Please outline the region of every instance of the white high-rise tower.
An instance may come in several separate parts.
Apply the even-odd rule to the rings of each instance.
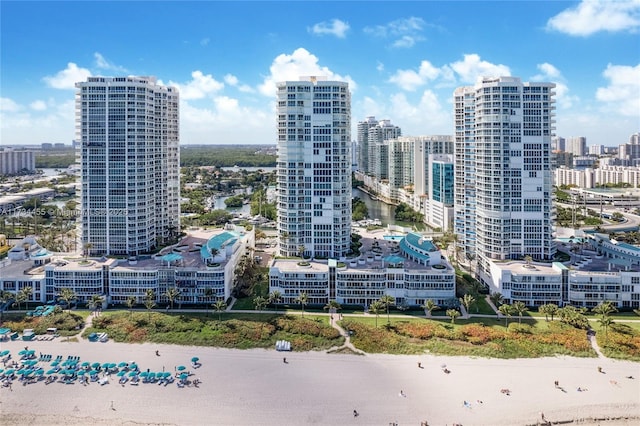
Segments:
[[[454,94],[455,117],[455,230],[464,255],[477,261],[479,277],[487,274],[492,261],[523,258],[530,255],[533,259],[552,260],[555,254],[552,223],[554,212],[552,199],[551,158],[551,143],[554,127],[554,83],[524,83],[516,77],[480,78],[475,86],[457,88]]]
[[[277,82],[277,121],[278,135],[277,190],[278,229],[280,254],[284,256],[308,256],[340,259],[350,251],[351,235],[351,108],[348,82],[328,81],[322,77],[302,77],[297,81]]]
[[[179,163],[179,96],[176,88],[160,86],[153,77],[89,77],[87,81],[75,83],[78,90],[76,96],[77,140],[81,145],[81,175],[82,242],[91,255],[113,254],[131,256],[151,251],[179,232]]]

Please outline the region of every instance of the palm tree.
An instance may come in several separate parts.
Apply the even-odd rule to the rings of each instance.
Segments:
[[[155,299],[156,299],[155,291],[152,289],[147,289],[145,293],[144,300],[144,304],[148,311],[149,315],[149,320],[151,317],[151,311],[156,305]]]
[[[303,292],[299,294],[299,295],[295,300],[295,302],[300,304],[302,309],[302,317],[304,317],[304,313],[305,307],[308,303],[308,296],[306,292]]]
[[[83,245],[85,261],[87,262],[90,251],[93,248],[93,244],[89,242],[88,242]]]
[[[179,299],[181,292],[177,287],[173,287],[166,290],[165,295],[169,301],[172,311],[174,306],[174,301]]]
[[[470,294],[465,294],[463,297],[459,298],[460,303],[464,306],[466,310],[468,315],[470,314],[470,307],[475,303],[476,299]]]
[[[606,317],[610,314],[618,311],[617,310],[617,309],[613,303],[614,302],[608,301],[604,301],[592,309],[592,312],[598,314],[602,317]]]
[[[451,318],[451,323],[454,324],[457,317],[461,315],[459,311],[456,309],[448,309],[445,314]]]
[[[613,319],[611,317],[607,316],[603,316],[597,321],[600,323],[601,327],[604,331],[605,339],[605,346],[606,344],[608,339],[607,332],[610,325],[614,323]]]
[[[204,296],[207,302],[208,302],[212,299],[211,298],[215,293],[213,289],[209,287],[204,290]],[[209,303],[205,303],[206,309],[206,314],[208,318],[208,315]]]
[[[384,304],[380,300],[376,300],[371,303],[369,307],[369,312],[375,315],[376,318],[375,323],[376,328],[377,328],[378,322],[378,317],[380,313],[384,312]]]
[[[275,305],[281,301],[282,299],[282,294],[279,290],[274,290],[268,294],[268,301],[269,303],[274,305],[274,312],[276,310],[276,306]]]
[[[432,311],[436,310],[440,309],[439,308],[432,299],[429,299],[425,301],[425,303],[420,307],[424,309],[426,317],[431,318],[432,314]]]
[[[549,321],[549,316],[551,316],[551,320],[553,321],[554,316],[558,314],[559,309],[557,305],[550,303],[549,304],[545,304],[540,306],[538,310],[539,310],[539,312],[544,314],[545,316],[546,321]]]
[[[134,305],[135,305],[137,301],[135,296],[131,295],[126,299],[125,303],[130,312],[130,315],[132,315],[132,309]]]
[[[498,311],[505,316],[505,326],[509,325],[508,324],[508,319],[512,314],[512,307],[507,304],[503,304],[499,306]]]
[[[96,294],[97,295],[93,295],[88,303],[88,307],[94,311],[92,315],[97,316],[98,312],[101,308],[105,298],[100,295]]]
[[[325,310],[332,311],[336,311],[341,309],[341,304],[339,303],[335,300],[329,300],[329,302],[322,308]]]
[[[20,310],[20,307],[23,302],[26,302],[26,295],[21,291],[17,291],[14,296],[13,294],[13,298],[14,300],[13,305],[18,307],[18,310]]]
[[[519,319],[519,323],[521,323],[522,316],[524,312],[528,311],[528,309],[525,304],[521,301],[517,301],[512,304],[513,311],[518,313]]]
[[[31,286],[27,286],[23,288],[22,288],[21,292],[24,294],[25,302],[25,308],[28,308],[28,301],[33,293],[33,289]]]
[[[503,295],[499,292],[493,292],[489,297],[492,302],[496,307],[497,309],[503,302]]]
[[[268,302],[266,298],[262,296],[256,296],[253,300],[254,306],[257,311],[261,311],[264,309]]]
[[[219,323],[221,320],[221,313],[227,308],[227,304],[222,300],[218,300],[212,305],[214,309],[218,314],[219,319]]]
[[[390,322],[389,307],[395,304],[395,298],[389,295],[384,295],[379,299],[380,301],[384,306],[386,310],[388,321],[387,325],[390,325]]]
[[[71,288],[61,288],[59,294],[59,299],[65,302],[69,311],[70,311],[71,306],[71,302],[76,300],[77,298],[75,291]]]

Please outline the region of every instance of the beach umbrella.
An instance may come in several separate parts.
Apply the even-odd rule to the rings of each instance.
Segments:
[[[98,362],[93,362],[95,363],[91,364],[91,367],[95,369],[99,368],[102,365]]]
[[[90,363],[86,361],[82,363],[81,366],[84,367],[89,367],[90,365]]]
[[[112,369],[116,368],[116,364],[114,363],[109,363],[109,367],[108,368]]]
[[[47,371],[46,374],[51,375],[56,373],[56,370],[55,369],[51,369]]]
[[[164,378],[167,378],[172,375],[171,374],[170,372],[164,372],[163,375]]]
[[[126,362],[120,362],[118,365],[119,368],[126,367],[128,366],[128,363]]]
[[[35,375],[42,376],[44,374],[44,370],[40,369],[40,370],[35,371]]]
[[[18,352],[18,355],[23,356],[21,355],[25,355],[27,354],[27,350],[22,350]]]
[[[130,369],[134,370],[138,370],[138,365],[134,362],[129,365]]]
[[[89,374],[93,376],[93,375],[97,375],[98,373],[98,372],[94,370],[90,370],[89,373]]]
[[[54,367],[59,365],[60,364],[59,361],[56,360],[56,361],[51,362],[51,366],[55,366]]]
[[[118,372],[117,376],[118,376],[120,377],[125,375],[126,373],[125,371],[122,371]]]
[[[4,351],[0,352],[0,357],[3,357],[9,354],[11,352],[8,350],[2,350]]]
[[[198,362],[199,360],[199,358],[198,357],[195,357],[191,358],[191,361],[194,362]]]
[[[143,377],[147,377],[149,373],[145,371],[139,374],[141,375],[139,376]]]
[[[178,366],[177,369],[178,371],[182,371],[186,370],[186,367],[182,365]]]
[[[29,350],[25,353],[28,355],[33,355],[35,354],[35,350]]]
[[[23,375],[25,371],[24,369],[18,369],[20,370],[16,371],[16,374],[21,375]]]
[[[84,370],[79,371],[77,374],[80,375],[85,375],[86,373],[86,371]]]
[[[186,373],[181,373],[183,374],[179,374],[181,375],[179,376],[181,380],[184,380],[188,378],[188,374]]]
[[[5,376],[11,376],[15,371],[15,369],[7,369],[5,372]]]
[[[4,369],[0,369],[0,374],[4,373]]]
[[[162,378],[164,376],[164,372],[157,372],[156,375],[157,378]]]
[[[136,371],[130,371],[128,375],[131,377],[135,376],[139,373]]]
[[[110,363],[106,362],[102,364],[102,368],[107,369],[109,368]]]

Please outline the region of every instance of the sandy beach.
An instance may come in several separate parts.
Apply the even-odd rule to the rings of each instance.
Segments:
[[[102,424],[249,425],[390,425],[419,425],[426,420],[429,425],[535,425],[541,421],[541,412],[549,422],[572,421],[582,425],[601,424],[638,424],[640,420],[640,364],[606,359],[583,359],[566,357],[508,360],[461,357],[327,354],[322,352],[285,353],[268,350],[235,350],[174,345],[68,342],[56,341],[2,342],[0,348],[10,350],[14,358],[27,345],[38,353],[80,357],[80,361],[107,362],[136,361],[142,371],[173,371],[177,365],[184,365],[193,374],[188,378],[201,380],[199,386],[177,387],[175,383],[165,386],[155,384],[119,385],[115,379],[105,386],[38,382],[24,386],[16,379],[11,388],[0,387],[0,416],[2,425]],[[193,356],[200,357],[201,367],[193,370],[190,361]],[[614,421],[590,420],[607,418],[619,419]],[[448,375],[443,372],[443,364],[451,371]],[[509,396],[500,389],[510,389]],[[50,363],[41,363],[46,370]]]

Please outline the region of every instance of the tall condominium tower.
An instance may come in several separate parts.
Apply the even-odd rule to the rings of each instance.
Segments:
[[[76,99],[77,139],[81,144],[81,170],[82,242],[91,255],[113,254],[131,256],[151,251],[179,230],[179,96],[176,88],[157,85],[155,77],[89,77],[87,81],[76,83],[77,91]]]
[[[369,165],[369,129],[377,125],[378,121],[373,116],[369,116],[363,121],[358,122],[357,127],[358,162],[358,170],[365,174],[370,174]]]
[[[297,81],[277,82],[277,115],[278,141],[277,176],[277,197],[278,229],[280,254],[284,256],[309,256],[334,258],[338,259],[344,257],[350,249],[351,235],[351,131],[351,108],[348,82],[328,81],[323,77],[302,77]]]
[[[454,93],[455,123],[455,227],[464,255],[477,260],[479,278],[487,275],[492,261],[523,258],[528,255],[535,259],[551,260],[555,254],[552,223],[554,212],[552,201],[552,185],[550,161],[555,105],[554,83],[524,83],[516,77],[480,78],[474,87],[459,87]]]
[[[575,156],[583,156],[587,154],[587,146],[586,137],[571,137],[566,140],[566,151],[571,153]]]
[[[364,173],[374,177],[379,180],[388,179],[389,167],[389,152],[388,140],[400,137],[402,134],[400,127],[393,125],[390,120],[376,120],[375,117],[368,117],[365,121],[359,122],[357,126],[358,133],[359,157],[359,170]]]

